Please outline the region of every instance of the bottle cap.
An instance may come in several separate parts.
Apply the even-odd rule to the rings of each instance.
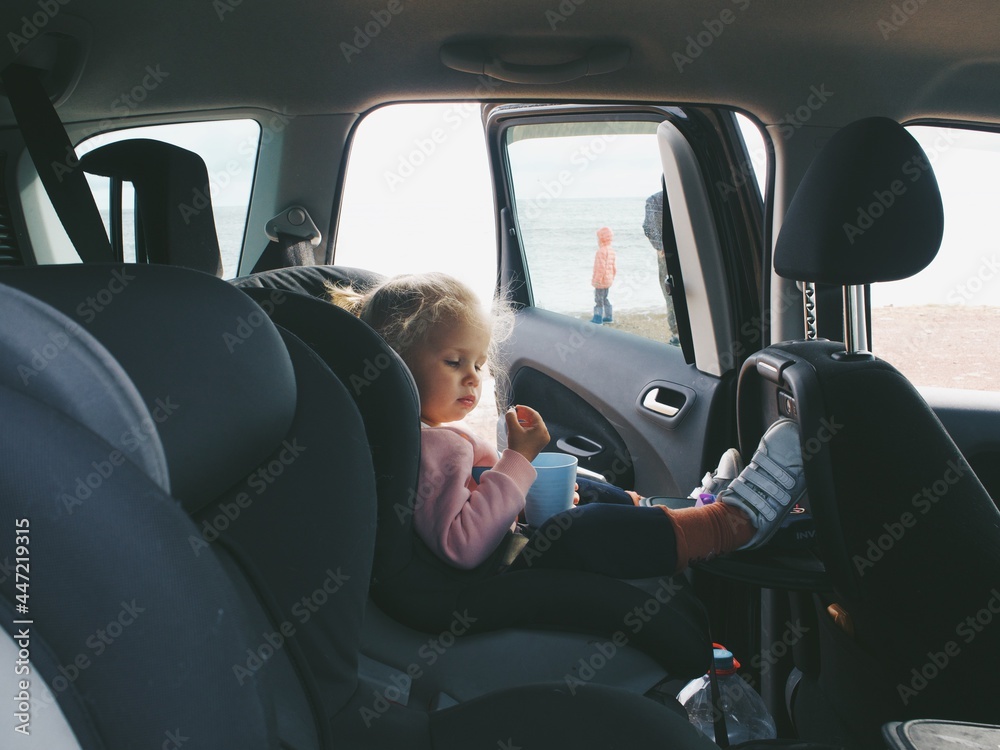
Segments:
[[[740,665],[738,661],[734,657],[733,653],[720,644],[716,643],[713,646],[713,654],[715,671],[719,675],[735,674]]]

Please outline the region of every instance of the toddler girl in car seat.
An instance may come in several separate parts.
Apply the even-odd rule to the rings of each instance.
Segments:
[[[483,370],[499,342],[511,331],[512,315],[509,310],[487,312],[467,286],[446,274],[430,273],[393,277],[363,293],[338,288],[331,293],[335,303],[349,309],[378,331],[409,367],[419,392],[422,433],[419,485],[413,521],[416,534],[439,558],[461,569],[474,569],[489,559],[510,534],[519,530],[517,520],[524,507],[526,494],[537,473],[530,463],[551,440],[541,414],[523,404],[506,411],[507,448],[500,454],[461,424],[481,398]],[[597,483],[587,488],[579,505],[552,518],[537,529],[511,564],[497,570],[529,567],[572,568],[623,578],[650,577],[683,570],[690,562],[739,549],[755,548],[767,542],[806,489],[796,423],[780,419],[765,434],[748,467],[732,466],[735,451],[729,451],[705,489],[718,494],[718,502],[680,510],[645,503],[640,496]],[[488,467],[476,479],[472,467]]]

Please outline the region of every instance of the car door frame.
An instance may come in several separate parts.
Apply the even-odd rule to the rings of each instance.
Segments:
[[[599,411],[615,431],[626,433],[623,439],[635,473],[613,472],[613,481],[634,478],[636,490],[649,494],[687,494],[726,447],[735,444],[735,375],[746,356],[766,341],[768,316],[762,315],[763,281],[769,271],[765,211],[747,153],[730,108],[625,105],[523,105],[508,107],[486,105],[483,114],[495,193],[498,238],[498,287],[505,290],[517,308],[516,332],[506,346],[508,376],[514,381],[525,367],[539,372]],[[715,373],[698,370],[689,351],[687,361],[678,348],[584,323],[534,307],[524,250],[521,246],[505,144],[506,129],[517,124],[590,120],[637,119],[672,122],[690,144],[721,245],[725,247],[726,291],[734,310],[727,359]],[[560,338],[576,351],[586,348],[578,343],[583,339],[603,348],[609,361],[625,361],[630,354],[644,366],[616,369],[613,387],[630,395],[610,399],[608,378],[569,374],[551,360]],[[642,408],[643,396],[657,388],[684,395],[683,407],[671,418]],[[557,441],[568,436],[553,436],[553,450]],[[569,357],[559,364],[570,366]]]

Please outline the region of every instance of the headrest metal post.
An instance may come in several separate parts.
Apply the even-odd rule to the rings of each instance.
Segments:
[[[848,354],[869,351],[869,345],[867,333],[866,300],[868,289],[866,285],[852,285],[844,287],[844,337],[845,347]]]
[[[804,336],[806,340],[816,340],[818,336],[816,313],[816,296],[815,284],[812,282],[803,282],[802,286],[803,300],[804,326]]]

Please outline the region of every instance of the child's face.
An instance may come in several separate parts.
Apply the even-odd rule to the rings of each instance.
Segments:
[[[462,420],[478,404],[482,389],[481,371],[485,364],[490,337],[486,323],[479,327],[463,320],[436,325],[423,343],[412,348],[407,359],[420,395],[422,421],[431,426]]]

